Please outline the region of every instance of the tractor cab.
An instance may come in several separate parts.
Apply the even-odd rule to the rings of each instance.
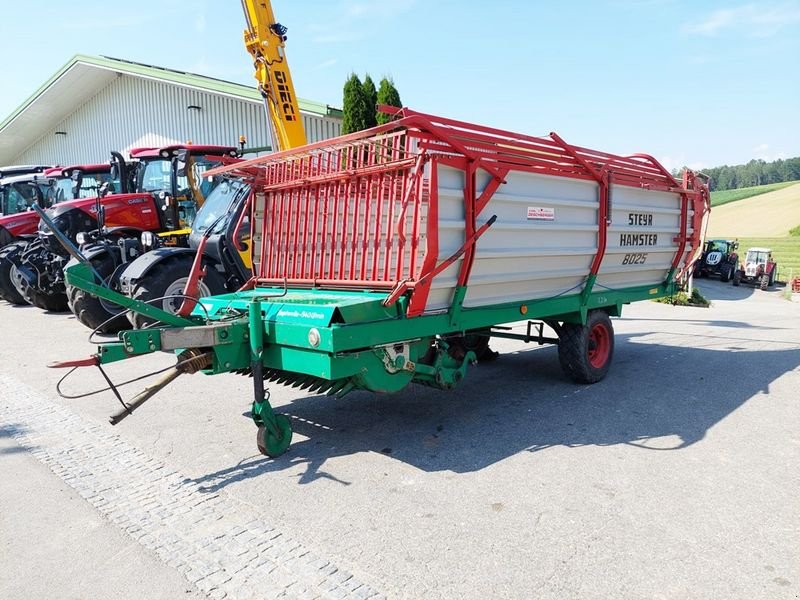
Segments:
[[[45,193],[47,188],[45,181],[33,174],[26,174],[7,177],[0,179],[0,216],[12,215],[32,210],[33,205],[37,204],[45,209],[48,205]]]
[[[773,258],[772,251],[770,248],[757,247],[748,249],[743,262],[739,267],[735,274],[733,281],[733,285],[737,286],[743,282],[757,285],[763,290],[774,284],[777,276],[777,264]]]
[[[250,226],[247,200],[250,194],[250,186],[237,179],[223,179],[214,188],[198,211],[188,241],[188,247],[170,247],[158,236],[146,233],[142,235],[142,243],[149,251],[130,264],[119,276],[121,291],[126,295],[145,301],[172,313],[176,313],[182,303],[182,294],[191,274],[196,254],[201,253],[205,273],[199,283],[197,295],[203,297],[225,293],[238,289],[251,277],[250,238]],[[134,326],[143,327],[153,322],[146,317],[132,312],[129,317]]]
[[[759,274],[759,271],[763,272],[768,262],[772,262],[772,253],[771,249],[763,248],[750,248],[745,255],[744,268],[746,276],[750,277],[754,277]]]
[[[9,165],[0,167],[0,179],[22,175],[44,173],[47,169],[51,168],[50,166],[40,165]]]
[[[700,259],[695,263],[694,270],[694,276],[699,277],[719,276],[722,282],[727,282],[732,278],[736,270],[736,265],[738,260],[738,256],[737,252],[739,244],[737,240],[726,240],[716,239],[707,241]]]
[[[251,265],[249,249],[250,237],[250,229],[249,216],[246,211],[246,200],[250,192],[250,186],[239,180],[229,179],[220,183],[208,198],[206,203],[198,212],[189,240],[189,246],[194,249],[199,248],[202,237],[207,237],[204,254],[214,262],[222,266],[229,279],[234,278],[233,288],[240,286],[250,277]]]
[[[203,205],[206,196],[213,187],[213,182],[207,182],[203,175],[207,171],[221,164],[221,156],[235,157],[237,153],[236,147],[212,146],[173,145],[160,148],[142,148],[131,150],[131,158],[138,160],[136,175],[136,191],[154,194],[162,227],[164,231],[181,230],[191,227],[197,208]]]
[[[0,248],[12,242],[36,235],[39,217],[33,210],[34,203],[42,208],[47,209],[66,201],[94,195],[109,179],[110,168],[108,164],[48,168],[42,171],[36,170],[25,174],[6,177],[0,180],[0,239]]]
[[[47,180],[47,207],[65,200],[96,197],[104,191],[113,192],[120,190],[120,182],[113,179],[110,165],[106,163],[100,164],[78,165],[66,167],[55,167],[44,172],[44,176]]]

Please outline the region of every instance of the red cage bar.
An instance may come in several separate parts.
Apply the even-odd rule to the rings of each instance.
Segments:
[[[435,164],[440,163],[464,170],[465,245],[456,254],[463,259],[458,283],[468,284],[475,243],[485,227],[479,228],[476,221],[511,170],[599,182],[598,250],[590,271],[596,275],[605,251],[608,188],[613,184],[678,193],[683,197],[679,248],[672,266],[677,269],[688,251],[694,254],[699,247],[702,217],[708,212],[708,188],[688,173],[680,183],[650,155],[619,156],[568,144],[558,136],[534,137],[401,109],[386,109],[397,116],[395,121],[369,130],[217,168],[207,175],[232,174],[249,180],[257,193],[251,203],[251,226],[262,231],[259,248],[254,249],[253,279],[248,286],[283,284],[301,286],[373,288],[391,290],[390,299],[428,284],[442,269],[443,261],[438,262],[438,203]],[[481,168],[494,178],[479,195],[475,188],[475,174]],[[426,293],[422,292],[412,299],[410,314],[420,314],[424,309]],[[692,235],[688,236],[689,209],[694,211]]]

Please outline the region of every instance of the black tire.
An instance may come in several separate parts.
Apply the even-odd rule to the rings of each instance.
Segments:
[[[11,273],[11,279],[14,286],[26,302],[43,310],[51,312],[69,312],[67,297],[65,292],[61,290],[50,292],[43,291],[29,284],[27,280],[18,273],[16,268],[12,266]],[[28,245],[25,251],[25,254],[38,252],[41,248],[42,244],[42,240],[34,239]]]
[[[772,286],[775,284],[775,279],[777,271],[777,264],[772,270],[770,274],[769,281],[769,285]]]
[[[490,362],[496,360],[500,353],[492,350],[489,346],[490,336],[484,332],[473,332],[460,336],[448,338],[447,341],[450,346],[450,355],[457,360],[462,360],[468,351],[473,351],[478,362]]]
[[[175,257],[153,266],[151,270],[142,278],[137,281],[132,294],[133,299],[150,303],[154,306],[168,312],[175,313],[182,302],[180,298],[168,299],[153,302],[156,298],[161,298],[183,288],[180,282],[184,283],[190,273],[194,258],[191,254]],[[206,264],[206,276],[200,281],[199,296],[210,296],[222,294],[227,292],[224,279],[211,264]],[[127,317],[135,328],[140,329],[154,324],[154,320],[138,313],[130,312]]]
[[[89,328],[100,333],[116,333],[131,327],[123,308],[104,300],[79,288],[66,284],[66,291],[69,307],[78,320]],[[111,254],[105,253],[100,255],[96,255],[91,261],[96,271],[107,282],[112,279],[116,266],[116,262]],[[76,263],[73,258],[66,268]]]
[[[586,325],[565,323],[560,327],[558,350],[559,361],[563,371],[571,378],[580,383],[596,383],[603,379],[608,372],[613,357],[614,343],[614,336],[612,323],[607,313],[602,310],[594,310],[589,313]]]
[[[759,281],[760,289],[763,290],[767,290],[768,287],[770,283],[770,276],[767,274],[763,274],[760,278],[760,283]]]
[[[734,285],[732,286],[739,286],[741,282],[741,272],[738,270],[734,272],[732,284]]]
[[[17,256],[23,252],[28,243],[26,240],[19,240],[3,247],[0,251],[0,298],[14,305],[27,305],[28,303],[13,284],[11,276],[11,272],[13,265],[11,258]]]
[[[729,265],[721,269],[720,276],[720,280],[723,282],[727,282],[731,279],[733,272],[733,267]]]
[[[20,294],[28,303],[48,312],[69,312],[68,303],[66,293],[60,292],[49,294],[30,285],[23,278],[14,278],[14,284]]]

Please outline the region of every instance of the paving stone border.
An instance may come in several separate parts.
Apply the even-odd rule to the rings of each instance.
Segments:
[[[108,519],[179,572],[196,587],[213,599],[281,598],[303,600],[376,600],[386,596],[310,550],[272,525],[253,517],[251,508],[221,491],[201,491],[202,486],[110,432],[108,428],[87,420],[68,408],[55,403],[44,395],[11,377],[0,375],[1,399],[0,428],[63,480]]]

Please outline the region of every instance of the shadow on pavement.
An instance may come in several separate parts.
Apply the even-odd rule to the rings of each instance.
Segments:
[[[786,286],[780,285],[773,285],[767,290],[762,291],[758,286],[743,283],[739,286],[733,286],[731,282],[723,282],[716,280],[703,278],[694,280],[694,286],[698,288],[705,297],[711,301],[720,300],[730,301],[731,300],[742,300],[757,294],[776,295],[781,295]]]
[[[17,424],[9,423],[8,424],[0,425],[0,439],[11,439],[20,434],[24,433],[25,429],[23,426]],[[16,444],[16,442],[10,442],[15,445],[3,445],[0,449],[0,455],[20,454],[28,451],[27,449]]]
[[[303,464],[308,465],[299,483],[333,477],[322,469],[329,458],[365,452],[379,452],[429,472],[447,470],[460,473],[477,471],[523,451],[535,452],[555,446],[565,447],[631,445],[654,451],[682,450],[702,440],[708,430],[758,393],[768,393],[771,382],[800,365],[800,344],[776,342],[774,350],[746,350],[736,345],[738,338],[703,336],[713,340],[714,348],[690,348],[641,341],[647,335],[617,335],[613,367],[605,380],[591,386],[574,384],[561,373],[555,347],[530,349],[502,355],[496,362],[474,366],[463,384],[450,392],[412,385],[399,393],[387,395],[357,392],[338,400],[323,396],[304,397],[277,409],[291,417],[295,432],[309,439],[295,441],[287,454],[274,460],[259,456],[194,480],[212,491],[241,480]],[[752,377],[732,377],[738,373],[759,373]]]

